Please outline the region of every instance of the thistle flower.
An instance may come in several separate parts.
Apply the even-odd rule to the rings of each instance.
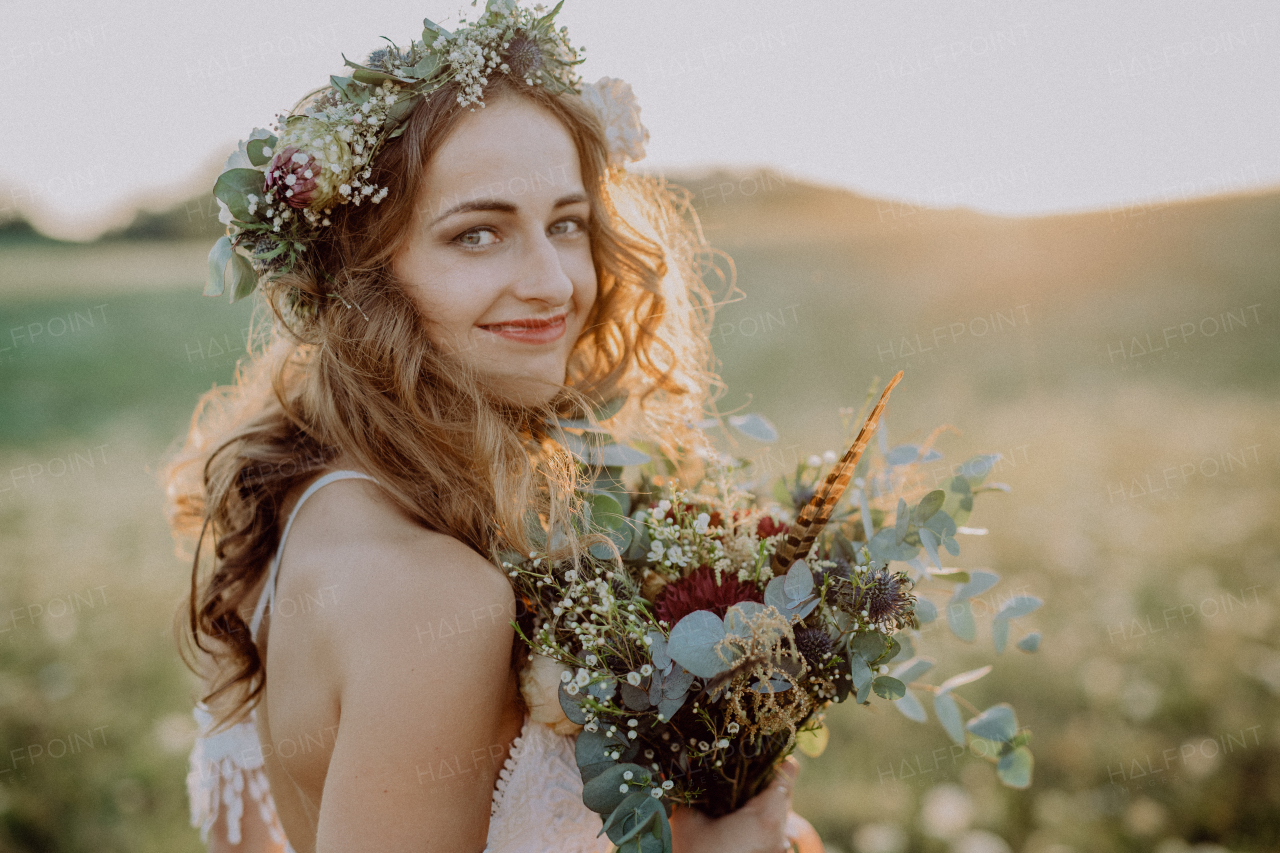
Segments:
[[[763,596],[756,584],[740,582],[735,576],[726,576],[719,585],[716,584],[714,571],[710,565],[703,564],[690,574],[666,585],[657,596],[655,606],[657,617],[673,625],[685,616],[697,610],[708,610],[723,618],[731,605],[746,601],[763,602]]]
[[[518,35],[512,39],[503,55],[503,59],[508,65],[512,74],[518,78],[530,78],[537,74],[543,66],[545,61],[541,49],[536,41],[524,35]]]
[[[834,644],[828,633],[821,628],[797,627],[795,631],[795,640],[797,649],[813,669],[817,669],[823,666],[825,656],[833,650]]]
[[[909,593],[913,584],[904,572],[891,573],[886,566],[880,565],[867,571],[855,581],[838,590],[838,606],[855,617],[862,617],[872,624],[892,624],[899,629],[906,626],[918,627],[914,611],[915,597]]]

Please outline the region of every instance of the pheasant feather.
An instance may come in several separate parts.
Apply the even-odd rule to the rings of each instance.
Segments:
[[[890,381],[852,444],[800,512],[786,539],[773,555],[772,568],[775,576],[783,575],[796,560],[805,556],[828,521],[851,479],[855,468],[876,427],[893,389],[904,375],[900,370]]]

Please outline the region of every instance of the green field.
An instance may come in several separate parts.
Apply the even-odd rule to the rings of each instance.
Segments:
[[[1031,220],[1007,220],[961,211],[931,211],[798,184],[780,175],[715,175],[690,182],[710,240],[735,260],[738,292],[723,291],[713,338],[727,389],[718,408],[762,412],[780,428],[776,446],[741,448],[778,474],[798,457],[842,447],[847,409],[861,407],[869,388],[905,370],[885,423],[891,443],[918,440],[945,423],[936,474],[978,452],[1003,454],[993,478],[1010,484],[1010,495],[985,495],[970,523],[992,533],[963,539],[958,566],[992,568],[1004,577],[984,606],[1025,591],[1048,605],[1017,624],[1045,635],[1039,654],[1005,651],[993,675],[961,691],[979,707],[1010,700],[1033,735],[1035,782],[1025,792],[1001,788],[989,763],[954,754],[940,726],[910,723],[886,703],[833,709],[827,754],[804,763],[795,803],[836,851],[1252,851],[1280,848],[1280,370],[1280,196],[1264,195]],[[80,247],[16,241],[0,252],[0,851],[198,851],[202,845],[187,823],[184,781],[193,683],[175,654],[173,615],[188,580],[166,531],[156,473],[202,390],[230,379],[249,323],[249,307],[199,297],[207,242],[123,241]],[[938,679],[993,659],[989,636],[970,647],[930,628],[920,649],[938,659]]]

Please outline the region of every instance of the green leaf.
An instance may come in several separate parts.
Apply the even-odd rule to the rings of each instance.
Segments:
[[[956,637],[967,642],[973,642],[976,637],[976,627],[970,606],[967,600],[957,602],[953,601],[948,604],[946,610],[948,625]]]
[[[939,488],[926,494],[912,511],[911,520],[917,525],[922,525],[932,517],[944,505],[946,493]]]
[[[1040,632],[1032,632],[1017,643],[1017,647],[1022,651],[1029,653],[1037,652],[1040,645],[1041,637]]]
[[[623,466],[643,464],[650,461],[651,457],[647,454],[634,448],[619,444],[608,444],[598,448],[597,454],[593,460],[593,464],[608,466]]]
[[[930,559],[931,559],[937,568],[942,568],[937,548],[939,540],[935,533],[930,529],[921,527],[918,531],[921,543]]]
[[[424,80],[429,78],[439,69],[440,65],[438,56],[433,52],[428,52],[412,67],[412,73],[416,78]]]
[[[999,453],[976,456],[966,461],[961,468],[963,475],[967,480],[971,488],[977,488],[985,479],[1001,456]]]
[[[915,609],[915,614],[921,625],[933,622],[937,619],[937,610],[935,605],[927,599],[921,598],[917,598]]]
[[[620,849],[643,833],[652,831],[659,819],[659,814],[665,815],[661,802],[646,791],[640,791],[629,795],[615,810],[613,814],[622,813],[617,821],[608,831],[609,837]]]
[[[248,260],[238,253],[234,253],[231,260],[232,282],[232,288],[229,301],[233,303],[251,294],[257,285],[257,274]]]
[[[1001,781],[1006,785],[1013,788],[1024,789],[1031,785],[1034,761],[1030,750],[1024,746],[1020,746],[1001,756],[997,764],[997,774]]]
[[[356,102],[356,87],[353,86],[354,80],[350,77],[342,77],[335,75],[330,75],[330,81],[332,86],[340,91],[347,100],[352,102]]]
[[[993,572],[982,570],[974,570],[969,581],[954,591],[952,601],[962,601],[989,590],[999,581],[999,575]]]
[[[873,673],[862,655],[855,651],[850,654],[850,671],[853,684],[860,696],[873,679]]]
[[[264,192],[265,175],[260,170],[249,168],[238,168],[225,171],[218,177],[213,190],[214,195],[228,207],[234,219],[241,222],[257,222],[257,217],[250,214],[248,210],[249,203],[246,196],[252,194],[262,197]]]
[[[1043,601],[1036,596],[1020,595],[1009,600],[999,610],[995,618],[1000,619],[1015,619],[1029,614],[1042,606]]]
[[[933,659],[925,657],[914,657],[895,667],[890,674],[906,683],[911,683],[933,668],[935,663]]]
[[[428,19],[423,20],[424,31],[422,40],[429,48],[439,36],[451,37],[451,33],[439,25]]]
[[[778,435],[776,428],[765,417],[752,413],[744,415],[733,415],[728,417],[729,424],[738,431],[747,436],[762,442],[771,443],[777,441]]]
[[[614,530],[623,523],[625,516],[621,503],[612,493],[605,491],[591,492],[585,494],[586,503],[590,506],[592,519],[597,524]]]
[[[956,688],[976,681],[984,677],[992,671],[992,665],[986,665],[979,668],[961,673],[946,680],[939,686],[938,690],[939,694],[945,694]]]
[[[1017,727],[1016,717],[1013,709],[1008,703],[1000,703],[989,708],[969,721],[966,725],[966,729],[973,734],[988,740],[1003,742],[1011,740],[1017,732]]]
[[[895,538],[898,543],[902,543],[906,537],[909,530],[910,518],[910,514],[905,499],[900,498],[897,507],[895,519]]]
[[[709,611],[701,610],[686,615],[675,625],[668,640],[667,651],[670,657],[698,677],[708,679],[728,669],[732,661],[723,661],[714,649],[715,645],[725,637],[725,627],[722,619]]]
[[[919,723],[925,723],[927,720],[927,715],[923,707],[914,695],[908,691],[900,698],[895,702],[895,706],[904,716],[913,721]]]
[[[937,717],[950,738],[958,745],[965,746],[965,741],[963,723],[958,706],[953,697],[948,693],[939,693],[934,695],[934,707]]]
[[[584,784],[582,800],[586,807],[602,815],[613,811],[626,797],[630,791],[625,793],[619,790],[625,784],[628,789],[650,779],[650,771],[638,765],[629,763],[620,763],[610,768]],[[629,782],[622,777],[629,772],[633,775]]]
[[[902,698],[906,693],[905,685],[897,679],[887,675],[882,675],[875,678],[873,682],[873,691],[883,699],[892,700],[897,700]]]
[[[261,139],[251,139],[246,146],[247,155],[252,165],[258,167],[267,165],[271,160],[278,141],[277,137],[271,136]],[[269,155],[264,152],[264,148],[271,148],[273,153]]]
[[[973,509],[973,493],[968,481],[965,477],[957,475],[949,482],[947,489],[947,497],[942,508],[952,517],[956,524],[962,524],[967,520]]]
[[[811,570],[805,560],[797,560],[790,568],[786,575],[783,590],[787,597],[793,601],[797,601],[805,598],[811,594],[814,585]]]
[[[222,294],[225,288],[225,274],[226,268],[234,253],[230,237],[224,235],[215,244],[210,251],[208,259],[208,273],[207,282],[203,292],[204,296],[218,296]]]
[[[399,123],[405,120],[415,107],[423,100],[422,96],[415,93],[409,97],[401,96],[387,110],[390,123]]]
[[[557,691],[560,706],[568,719],[578,725],[583,725],[587,722],[587,718],[580,702],[577,697],[569,695],[564,689],[565,685],[561,684]]]

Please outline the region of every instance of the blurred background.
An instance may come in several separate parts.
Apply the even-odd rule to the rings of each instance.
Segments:
[[[560,18],[589,50],[585,77],[620,76],[633,84],[653,136],[645,168],[686,186],[711,242],[733,259],[737,288],[718,310],[712,338],[727,388],[718,409],[761,412],[779,427],[777,443],[751,449],[759,465],[783,474],[809,455],[842,448],[849,412],[898,369],[906,372],[884,425],[892,444],[923,440],[940,425],[938,477],[977,452],[1002,454],[991,476],[1011,489],[980,499],[956,565],[1000,572],[1002,583],[973,604],[979,618],[1018,593],[1047,601],[1017,627],[1043,633],[1040,652],[995,654],[988,633],[965,645],[943,630],[925,630],[919,649],[937,659],[938,679],[994,660],[994,674],[960,691],[978,707],[1009,700],[1032,733],[1035,779],[1026,791],[1001,787],[990,763],[954,751],[938,722],[911,723],[886,702],[832,709],[827,753],[804,763],[795,801],[834,853],[1280,850],[1280,290],[1280,9],[1269,3],[1118,3],[773,3],[569,3]],[[252,306],[200,298],[206,254],[221,230],[208,189],[234,143],[384,33],[407,41],[423,13],[449,26],[456,10],[389,1],[357,18],[336,3],[311,3],[307,12],[232,4],[191,10],[143,3],[108,13],[88,4],[6,9],[0,63],[7,75],[0,164],[0,851],[200,851],[184,790],[194,684],[177,657],[171,625],[188,578],[167,534],[156,473],[204,389],[229,381],[246,344]]]

